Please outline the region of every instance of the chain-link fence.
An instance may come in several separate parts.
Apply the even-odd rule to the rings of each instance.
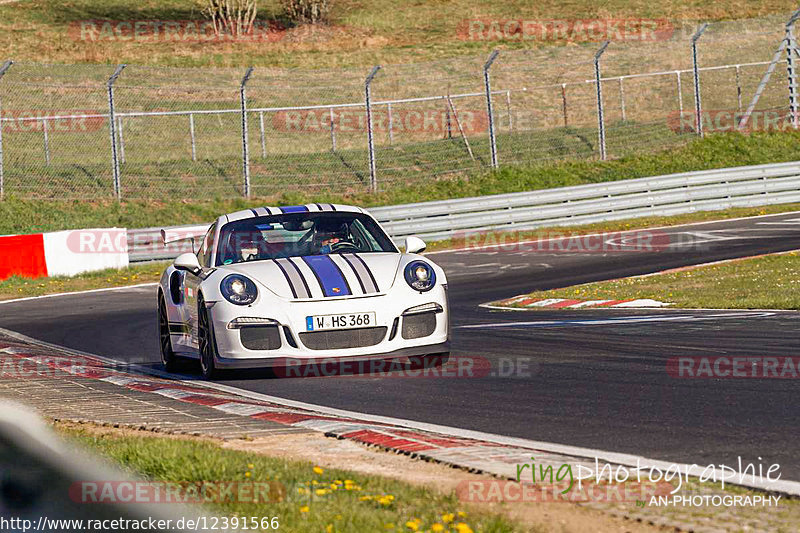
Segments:
[[[116,198],[140,199],[271,196],[288,191],[338,191],[386,190],[420,180],[449,179],[487,169],[565,159],[612,158],[670,147],[707,132],[795,126],[797,46],[789,16],[676,27],[667,38],[654,41],[555,45],[536,49],[370,69],[300,70],[270,69],[185,69],[103,65],[51,65],[7,62],[0,67],[0,194],[26,198],[79,199]]]

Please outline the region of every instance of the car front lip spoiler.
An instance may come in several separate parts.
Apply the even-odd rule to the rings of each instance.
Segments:
[[[394,351],[367,355],[315,357],[293,357],[279,356],[264,358],[253,358],[245,359],[217,357],[215,366],[220,369],[244,369],[284,367],[287,360],[294,365],[310,365],[328,363],[332,361],[365,361],[416,356],[441,353],[450,351],[450,340],[443,343],[402,348]]]

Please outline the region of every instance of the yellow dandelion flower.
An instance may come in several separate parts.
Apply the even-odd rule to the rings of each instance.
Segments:
[[[245,477],[249,478],[250,476],[251,478],[251,472],[247,471],[246,473],[245,471]]]
[[[326,533],[333,533],[334,529],[332,524],[328,524],[326,527]]]
[[[431,527],[431,531],[436,532],[440,532],[444,531],[444,527],[442,524],[438,523],[434,523]]]
[[[313,472],[318,475],[320,475],[324,473],[324,471],[321,467],[317,466],[314,466],[313,468]]]
[[[457,511],[457,514],[458,516],[463,518],[467,516],[465,512],[461,511]]]
[[[448,523],[452,522],[456,516],[452,513],[447,513],[442,515],[442,521],[447,524]]]
[[[329,491],[326,489],[316,489],[315,492],[315,494],[321,496],[327,494]]]
[[[405,526],[409,529],[413,531],[418,531],[419,527],[417,522],[411,521],[406,521]]]
[[[455,525],[456,531],[459,533],[473,533],[473,531],[470,526],[469,527],[466,523],[460,522],[459,523]]]
[[[310,508],[308,505],[304,505],[299,508],[299,511],[302,513],[308,513],[310,509]]]
[[[247,467],[249,469],[254,469],[254,464],[250,463],[252,464],[248,464]]]

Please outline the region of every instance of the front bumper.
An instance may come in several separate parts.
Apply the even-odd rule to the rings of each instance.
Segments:
[[[334,298],[318,301],[259,301],[249,306],[237,306],[224,302],[217,302],[210,310],[218,351],[217,368],[224,369],[271,367],[286,365],[286,360],[305,363],[311,363],[333,359],[364,360],[416,356],[449,351],[449,312],[445,287],[441,285],[421,294],[411,290],[393,291],[382,295],[352,298]],[[376,313],[376,327],[382,330],[375,341],[365,346],[326,348],[311,345],[307,336],[304,344],[308,316],[368,312]],[[273,349],[248,349],[242,342],[241,329],[229,329],[227,325],[236,318],[256,317],[275,320],[280,341],[270,343]],[[442,310],[434,313],[435,323],[419,338],[404,338],[407,330],[403,327],[407,319],[403,314],[408,309],[427,304],[437,304]],[[349,330],[335,330],[342,333]]]

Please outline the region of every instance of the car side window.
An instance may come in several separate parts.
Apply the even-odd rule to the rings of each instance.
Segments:
[[[216,224],[212,224],[203,240],[201,247],[197,254],[198,260],[202,267],[208,267],[212,266],[210,263],[211,259],[215,229]]]

